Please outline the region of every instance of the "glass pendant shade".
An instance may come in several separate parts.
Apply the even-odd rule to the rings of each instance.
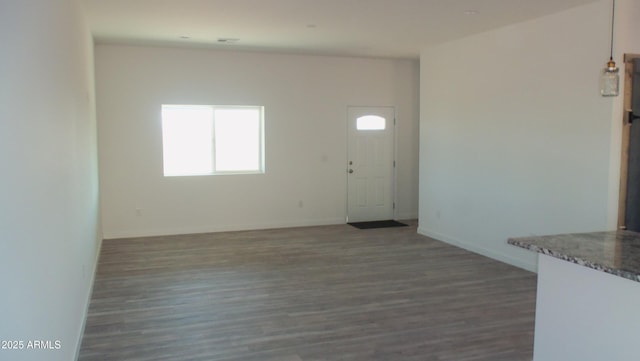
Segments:
[[[606,67],[603,70],[600,77],[600,92],[603,97],[611,97],[619,95],[619,86],[620,82],[619,69],[613,59],[614,51],[614,40],[615,22],[616,4],[616,0],[612,0],[611,23],[611,28],[610,57]]]
[[[610,60],[607,65],[603,70],[600,81],[600,91],[602,96],[619,96],[619,69],[616,65],[614,61]]]

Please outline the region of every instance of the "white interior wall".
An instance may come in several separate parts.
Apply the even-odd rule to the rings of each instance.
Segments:
[[[93,273],[99,248],[99,217],[96,132],[93,75],[93,44],[75,0],[54,1],[0,1],[0,152],[1,175],[0,180],[0,281],[2,288],[0,299],[0,341],[23,341],[25,349],[16,351],[0,349],[0,360],[74,360],[90,295]],[[60,342],[58,350],[40,350],[26,349],[30,340]]]
[[[535,254],[505,244],[508,237],[603,230],[608,228],[612,99],[598,96],[598,75],[608,57],[609,2],[601,1],[589,5],[425,49],[421,55],[420,215],[419,232],[531,270],[535,269]]]
[[[398,182],[397,211],[399,218],[417,217],[417,200],[418,104],[418,63],[414,61],[383,60],[173,48],[108,45],[96,46],[96,66],[103,226],[105,238],[343,223],[346,215],[346,110],[348,105],[395,106],[398,116]],[[161,104],[265,105],[266,119],[266,174],[163,178],[160,109]]]

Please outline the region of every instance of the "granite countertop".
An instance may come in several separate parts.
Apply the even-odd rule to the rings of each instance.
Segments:
[[[508,239],[509,244],[547,255],[635,281],[640,283],[640,233],[628,231],[603,232],[524,237],[520,238],[512,238]]]

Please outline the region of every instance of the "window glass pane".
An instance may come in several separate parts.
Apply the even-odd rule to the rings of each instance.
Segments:
[[[163,158],[164,176],[199,175],[212,173],[212,131],[213,109],[207,106],[186,106],[162,105]]]
[[[357,118],[356,122],[357,126],[357,130],[384,130],[386,127],[386,119],[382,117],[372,115],[368,115]]]
[[[162,105],[163,156],[164,176],[173,176],[206,175],[220,173],[264,172],[263,139],[263,107],[257,106],[213,106],[191,105]]]
[[[216,171],[222,172],[237,171],[261,171],[262,156],[261,151],[261,127],[262,123],[261,114],[261,109],[257,108],[224,108],[215,110],[215,134],[215,163]]]

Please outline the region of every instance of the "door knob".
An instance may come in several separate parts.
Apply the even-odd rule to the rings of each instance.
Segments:
[[[350,173],[354,173],[354,170],[353,169],[349,169],[348,172],[348,173],[352,174]]]

